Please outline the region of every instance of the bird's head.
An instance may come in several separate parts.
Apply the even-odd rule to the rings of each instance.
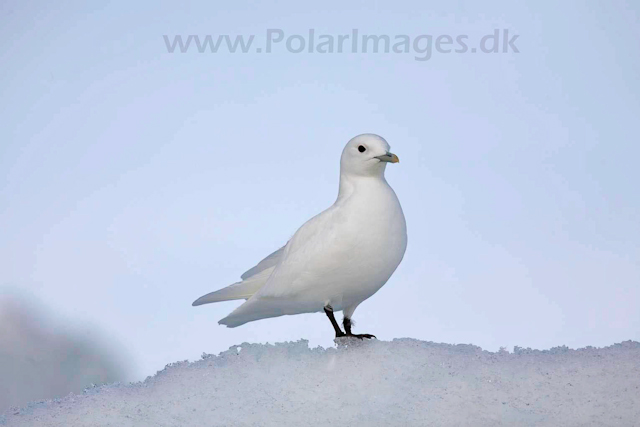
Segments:
[[[353,138],[346,144],[341,157],[341,174],[364,176],[382,176],[387,163],[399,163],[398,156],[390,152],[390,146],[384,138],[374,134],[362,134]]]

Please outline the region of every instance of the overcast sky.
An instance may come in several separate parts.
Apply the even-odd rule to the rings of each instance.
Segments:
[[[600,346],[640,337],[640,201],[639,134],[640,14],[637,2],[508,1],[280,2],[270,5],[258,2],[65,2],[57,4],[8,0],[0,5],[0,289],[15,289],[44,304],[63,319],[100,334],[127,351],[138,380],[173,361],[198,358],[202,352],[215,353],[239,343],[309,339],[311,345],[332,346],[333,330],[323,313],[265,320],[229,330],[216,324],[240,302],[190,307],[195,298],[239,280],[240,274],[285,242],[303,222],[332,204],[337,194],[340,152],[349,138],[367,131],[384,136],[402,161],[387,168],[387,179],[399,196],[407,220],[409,243],[404,261],[385,287],[357,309],[355,331],[372,333],[385,340],[403,336],[445,343],[472,343],[490,350],[517,345],[534,348]],[[468,35],[469,49],[497,28],[519,36],[514,42],[519,52],[434,53],[427,61],[416,60],[417,53],[290,53],[284,40],[269,53],[262,51],[268,29],[280,29],[286,38],[310,32],[336,37],[353,33],[394,36]],[[247,53],[168,52],[163,35],[255,36],[256,48]]]

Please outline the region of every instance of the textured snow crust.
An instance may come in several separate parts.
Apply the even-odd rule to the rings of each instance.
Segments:
[[[504,426],[630,426],[640,424],[640,343],[628,341],[601,349],[591,348],[576,350],[560,347],[545,351],[515,348],[513,354],[506,351],[491,353],[471,345],[449,345],[406,339],[390,341],[343,341],[336,349],[308,348],[307,341],[270,345],[242,344],[216,356],[203,354],[202,361],[173,363],[143,382],[129,385],[110,385],[88,389],[81,395],[70,395],[63,399],[32,404],[25,408],[6,412],[0,419],[0,424],[9,426],[298,426],[335,424],[366,426],[452,426],[457,425]]]

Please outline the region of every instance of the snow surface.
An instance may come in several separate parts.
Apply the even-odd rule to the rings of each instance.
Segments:
[[[411,339],[397,339],[390,342],[342,340],[336,348],[308,348],[308,341],[272,345],[242,344],[216,356],[203,354],[201,361],[174,363],[141,383],[95,387],[80,395],[70,395],[63,399],[32,404],[25,409],[8,411],[0,419],[0,424],[11,426],[290,426],[321,425],[331,422],[349,426],[509,425],[562,426],[636,425],[640,419],[640,343],[628,341],[601,349],[591,348],[576,350],[560,347],[545,351],[515,348],[513,353],[502,351],[493,354],[475,346],[439,344]]]

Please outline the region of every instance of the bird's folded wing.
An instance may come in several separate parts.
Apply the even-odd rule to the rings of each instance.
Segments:
[[[339,265],[343,265],[349,255],[350,247],[349,237],[345,231],[344,222],[336,218],[337,214],[335,210],[330,208],[311,219],[297,230],[286,246],[278,261],[271,275],[263,287],[256,293],[255,297],[284,297],[288,295],[294,295],[304,291],[324,275],[331,275]]]
[[[272,253],[265,258],[256,265],[241,275],[241,279],[245,280],[263,271],[264,270],[274,266],[277,264],[284,250],[286,245]]]
[[[216,302],[244,299],[248,299],[260,289],[266,282],[273,269],[274,268],[266,269],[246,280],[241,281],[205,295],[197,299],[192,305],[195,306]]]

